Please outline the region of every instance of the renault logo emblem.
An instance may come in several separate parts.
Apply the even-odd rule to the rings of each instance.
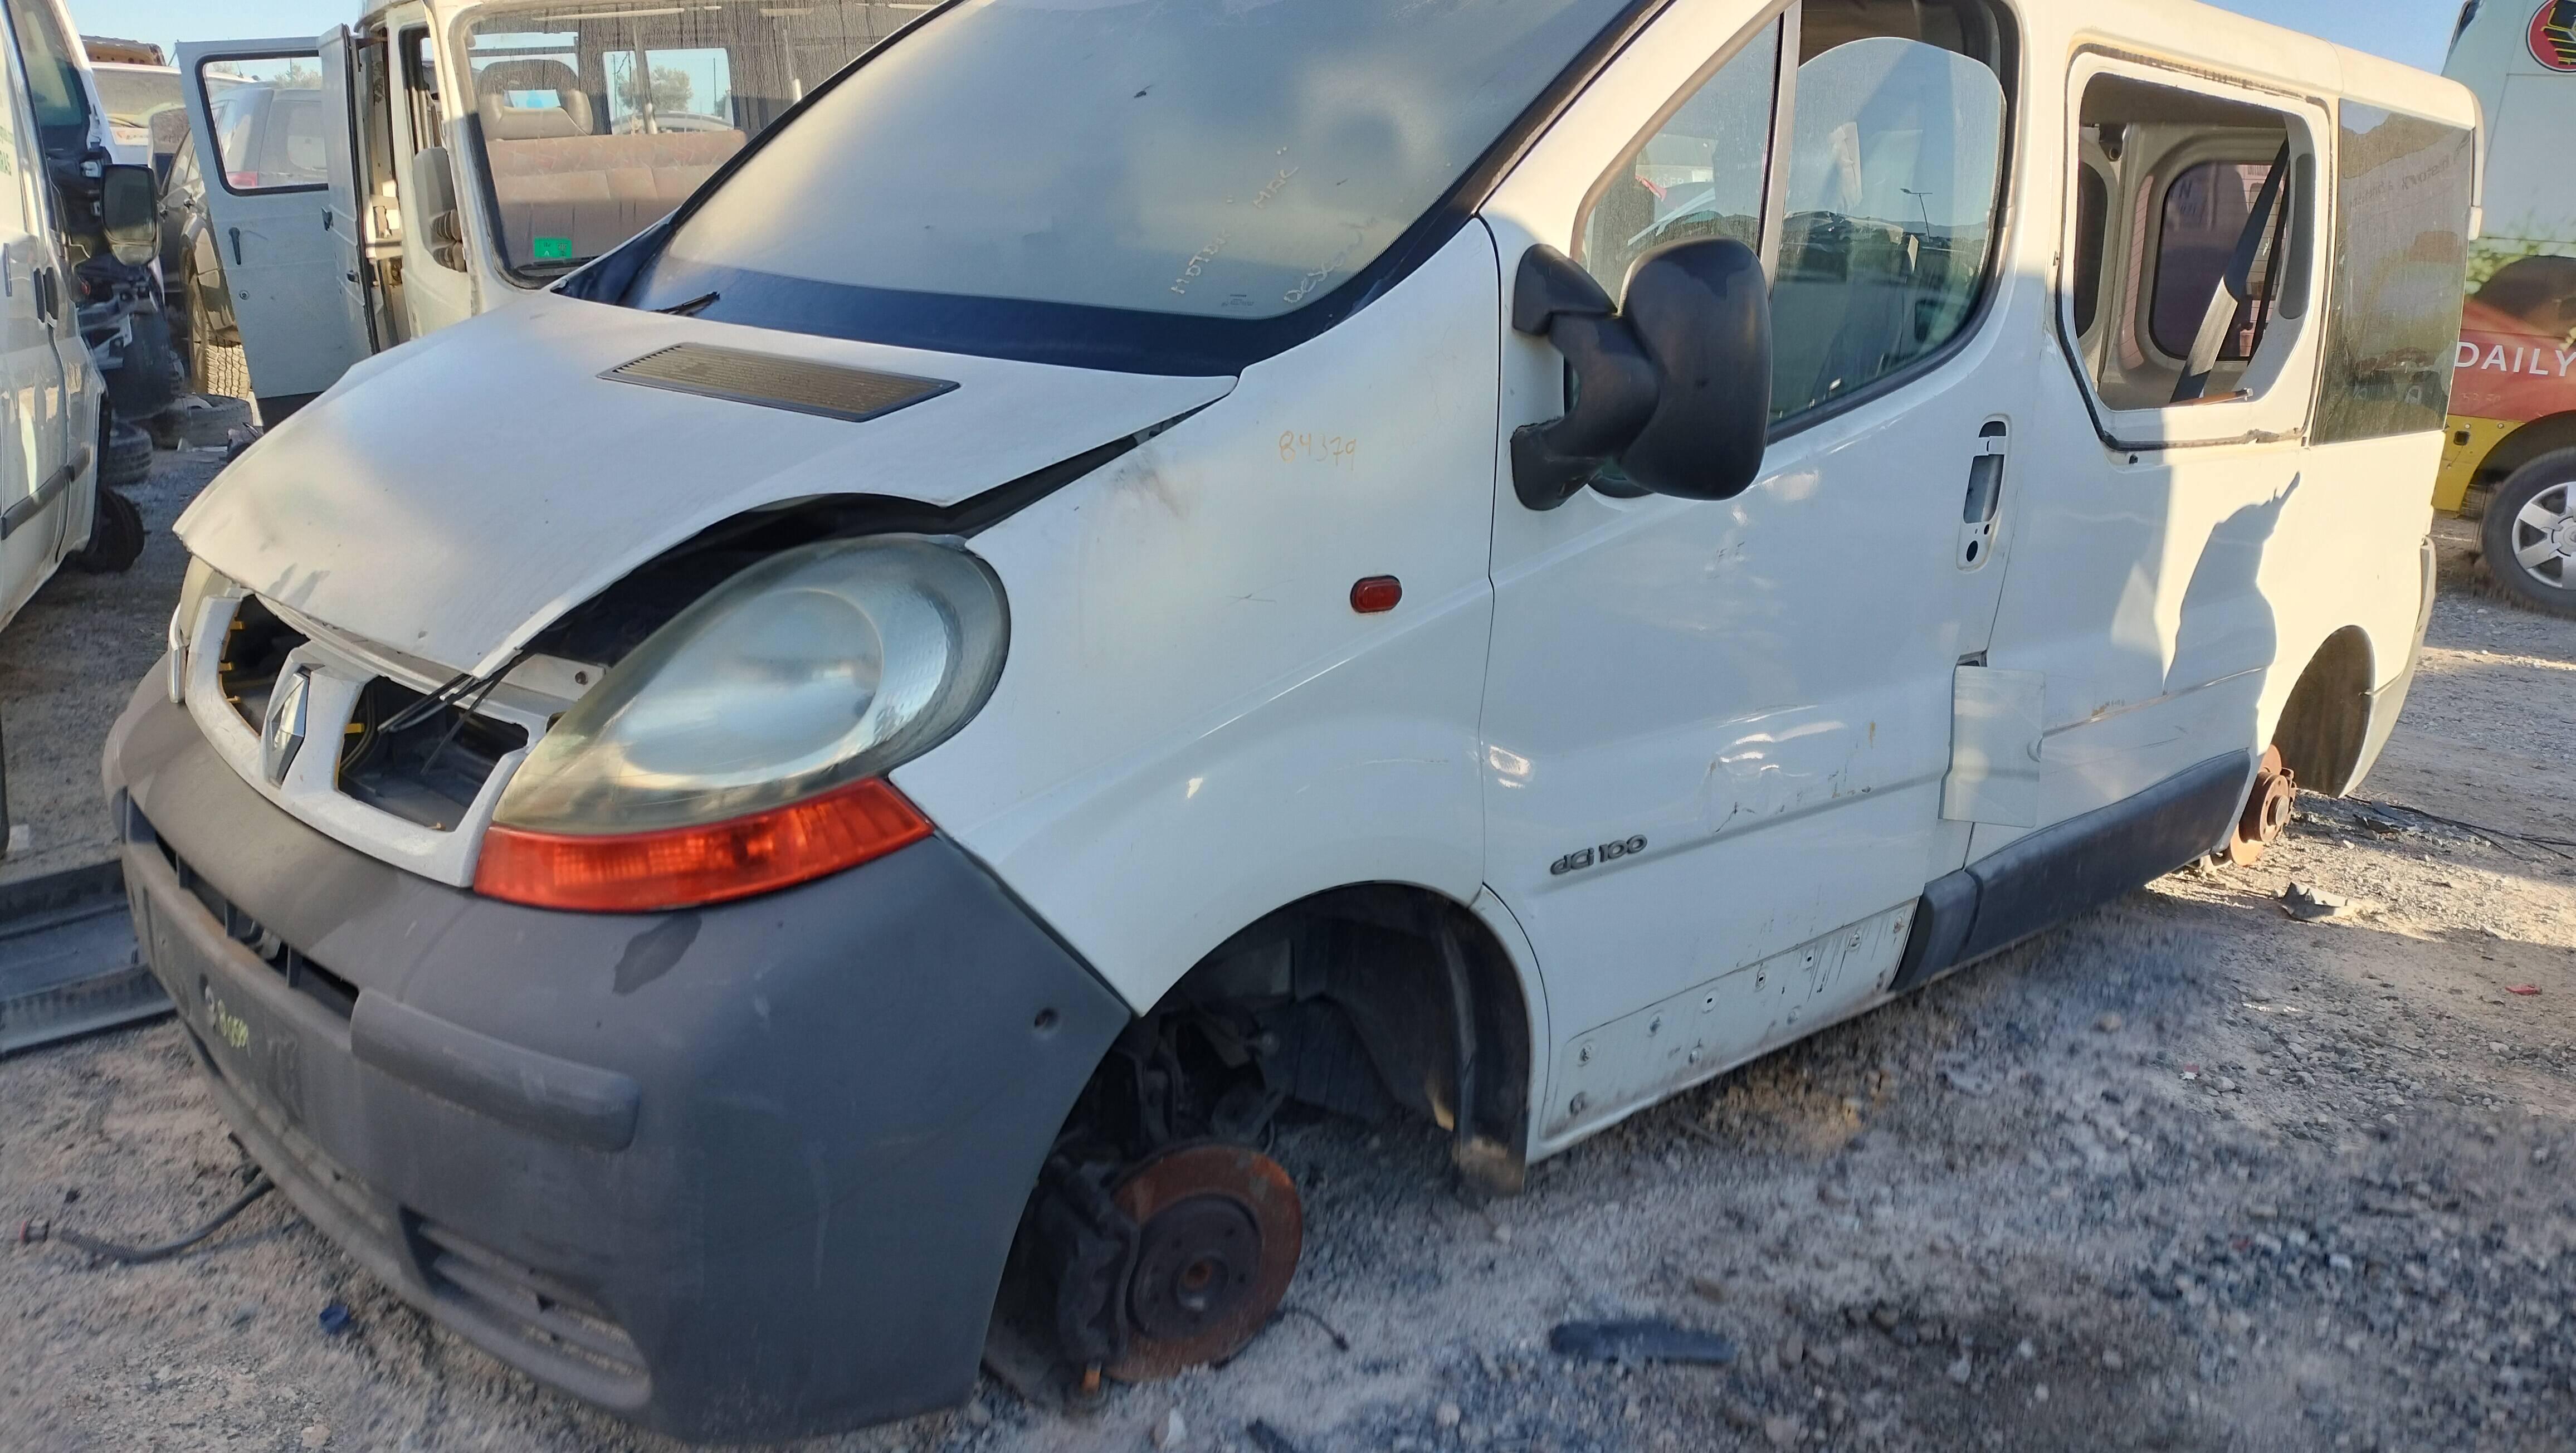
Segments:
[[[261,766],[264,777],[271,785],[281,785],[306,737],[309,689],[309,670],[300,669],[282,678],[270,696],[261,737]]]

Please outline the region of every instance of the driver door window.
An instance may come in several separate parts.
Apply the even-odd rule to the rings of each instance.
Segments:
[[[1577,244],[1577,258],[1614,298],[1620,295],[1629,268],[1644,253],[1666,244],[1706,237],[1729,237],[1761,249],[1780,31],[1777,24],[1745,46],[1686,95],[1645,140],[1599,182],[1584,211]]]
[[[1971,7],[1810,0],[1740,48],[1686,93],[1594,188],[1577,222],[1576,257],[1615,298],[1637,258],[1660,246],[1696,238],[1733,237],[1760,251],[1772,278],[1773,336],[1772,416],[1776,424],[1801,421],[1870,392],[1938,352],[1964,331],[1989,280],[2002,175],[2005,94],[1979,12]],[[1799,56],[1781,105],[1783,46]],[[1790,117],[1785,149],[1774,117]]]

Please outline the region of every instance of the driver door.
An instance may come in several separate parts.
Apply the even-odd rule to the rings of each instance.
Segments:
[[[178,49],[191,129],[205,179],[203,200],[263,421],[272,425],[327,388],[373,348],[362,288],[347,29],[339,26],[321,38],[182,43]]]
[[[1748,5],[1712,1],[1674,7],[1533,151],[1486,209],[1507,280],[1533,245],[1561,248],[1617,297],[1633,260],[1662,243],[1722,234],[1756,247],[1773,278],[1773,426],[1762,477],[1736,498],[1714,502],[1639,494],[1611,479],[1550,510],[1524,506],[1511,484],[1510,431],[1566,409],[1566,362],[1543,340],[1514,335],[1507,351],[1493,558],[1495,610],[1485,711],[1487,881],[1531,939],[1545,982],[1554,1047],[1539,1132],[1556,1144],[1853,1010],[1892,983],[1924,885],[1964,862],[1972,816],[1998,805],[1944,794],[1953,773],[1953,696],[1985,647],[2002,585],[2013,487],[2001,463],[2023,421],[2030,349],[1996,344],[2036,318],[2025,275],[2002,256],[2006,94],[1996,55],[1914,40],[1907,6],[1905,33],[1870,33],[1849,5],[1802,33],[1799,10],[1747,29]]]

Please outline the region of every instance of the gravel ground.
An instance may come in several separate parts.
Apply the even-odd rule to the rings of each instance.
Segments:
[[[106,860],[114,856],[112,830],[100,791],[99,754],[106,732],[130,695],[134,681],[160,656],[186,565],[185,552],[168,530],[179,513],[223,463],[221,450],[158,451],[149,479],[124,491],[140,505],[147,532],[143,554],[124,574],[90,575],[66,568],[45,586],[0,637],[0,742],[5,742],[9,819],[27,828],[25,847],[0,860],[0,883]]]
[[[2305,800],[2291,836],[2254,868],[2178,874],[2059,931],[1652,1110],[1540,1168],[1522,1197],[1477,1203],[1460,1195],[1435,1135],[1322,1122],[1289,1129],[1278,1147],[1306,1199],[1307,1253],[1287,1316],[1229,1366],[1110,1394],[1078,1414],[1032,1408],[989,1381],[967,1409],[811,1446],[848,1449],[1135,1450],[1176,1410],[1186,1448],[1260,1450],[1848,1448],[2566,1449],[2576,1408],[2576,852],[2576,804],[2576,626],[2461,590],[2444,598],[2407,719],[2363,802]],[[1,1249],[0,1447],[59,1449],[667,1449],[505,1370],[395,1302],[272,1196],[200,1250],[159,1266],[102,1268],[57,1242]],[[141,1240],[191,1224],[238,1187],[238,1161],[166,1022],[0,1063],[0,1213]],[[1556,1321],[1652,1315],[1732,1338],[1742,1355],[1724,1367],[1590,1365],[1546,1350]],[[2297,923],[2277,903],[2292,880],[2356,901],[2344,918]],[[354,1317],[326,1336],[316,1314],[338,1300]],[[40,750],[21,725],[12,689],[11,751]]]

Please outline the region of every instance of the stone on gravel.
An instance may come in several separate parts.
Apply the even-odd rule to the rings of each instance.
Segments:
[[[331,1431],[327,1425],[317,1423],[305,1426],[301,1431],[300,1440],[302,1447],[309,1450],[317,1450],[326,1446],[330,1441]]]
[[[1457,1403],[1444,1401],[1435,1409],[1435,1423],[1443,1429],[1453,1429],[1459,1425],[1463,1416],[1462,1410]]]
[[[1188,1437],[1188,1427],[1180,1410],[1175,1407],[1168,1410],[1164,1417],[1153,1426],[1150,1436],[1154,1448],[1166,1450],[1180,1446]]]
[[[2296,920],[2310,922],[2351,916],[2359,911],[2359,904],[2354,900],[2293,881],[2283,893],[2280,900],[2285,913]]]
[[[2124,1027],[2124,1020],[2119,1013],[2104,1013],[2096,1021],[2096,1029],[2103,1033],[2116,1033]]]

